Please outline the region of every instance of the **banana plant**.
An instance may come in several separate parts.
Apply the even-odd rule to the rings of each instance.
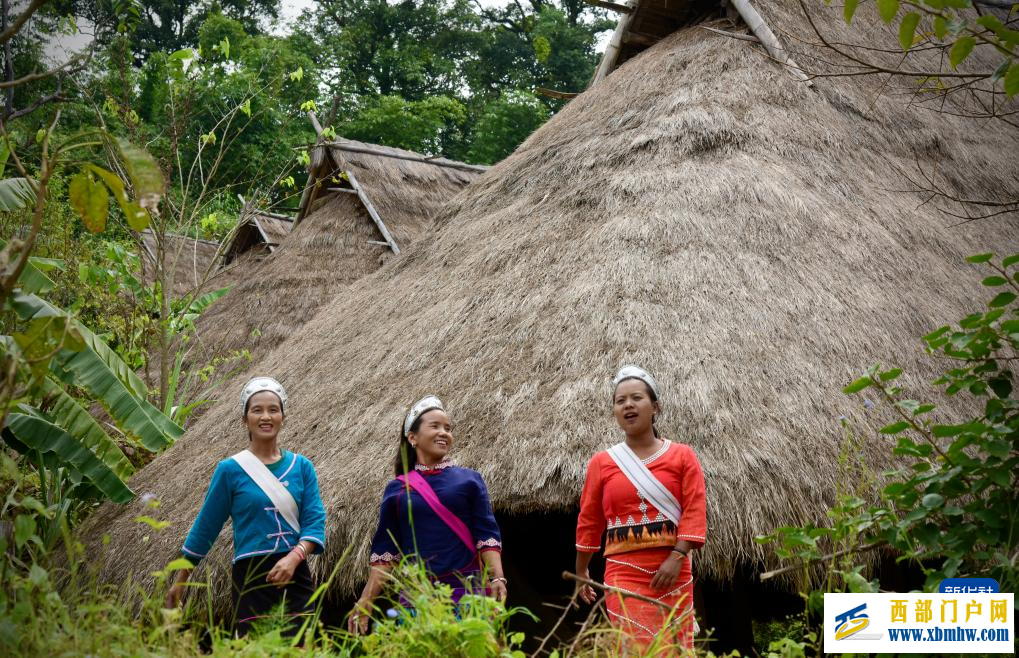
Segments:
[[[63,267],[58,261],[32,258],[19,279],[19,286],[5,305],[20,319],[24,331],[0,338],[0,355],[6,372],[14,372],[5,383],[5,391],[13,391],[5,410],[1,437],[6,444],[26,456],[40,469],[64,468],[73,480],[116,502],[128,502],[134,495],[126,483],[134,469],[121,448],[68,391],[81,390],[103,407],[115,425],[133,445],[155,452],[165,449],[183,433],[183,429],[146,400],[147,387],[110,347],[74,317],[39,297],[55,287],[45,271]]]

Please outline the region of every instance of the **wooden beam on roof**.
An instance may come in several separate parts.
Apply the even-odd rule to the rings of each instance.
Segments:
[[[307,114],[315,130],[318,137],[321,138],[323,134],[323,129],[317,118],[315,111],[309,110]]]
[[[330,148],[342,151],[410,161],[480,173],[487,171],[488,167],[463,163],[436,157],[410,153],[396,153],[366,144],[352,144],[341,138],[329,143]]]
[[[395,255],[400,255],[400,250],[397,244],[378,214],[370,200],[358,182],[356,177],[353,172],[348,170],[346,173],[349,181],[353,189],[357,191],[358,196],[385,240]]]
[[[632,6],[604,0],[585,0],[586,4],[621,13],[631,13],[635,10]]]
[[[771,30],[762,17],[751,4],[749,0],[727,0],[735,8],[753,33],[760,41],[770,56],[780,63],[784,64],[796,78],[812,86],[809,78],[790,57],[787,50]]]
[[[269,249],[270,253],[274,252],[274,248],[267,234],[263,228],[258,220],[258,216],[252,215],[250,221],[252,221],[257,229],[259,234],[262,238]]]
[[[760,43],[760,39],[756,36],[731,32],[701,25],[701,28],[716,34],[730,38],[756,43]]]
[[[312,151],[311,158],[311,162],[308,169],[309,173],[307,182],[301,198],[298,213],[294,221],[295,227],[306,215],[317,193],[320,176],[319,171],[326,158],[325,149],[323,146],[316,146]]]
[[[551,98],[562,100],[569,100],[574,98],[580,94],[573,92],[566,92],[540,87],[535,87],[535,93]]]
[[[657,36],[644,33],[634,32],[627,32],[624,38],[624,43],[634,43],[648,47],[654,46],[656,44],[660,41],[662,37]]]
[[[597,70],[592,80],[591,85],[595,84],[604,78],[614,69],[628,29],[635,11],[631,11],[623,14],[619,19],[615,30],[607,46]],[[636,11],[638,0],[628,0],[627,5]]]

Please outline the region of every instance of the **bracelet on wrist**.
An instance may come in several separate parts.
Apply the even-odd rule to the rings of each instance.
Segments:
[[[509,584],[508,583],[507,579],[504,577],[495,577],[493,578],[489,578],[490,582],[501,582],[505,585]]]
[[[678,548],[679,547],[675,547],[671,549],[671,552],[676,553],[683,557],[684,558],[688,558],[689,551],[684,551]]]

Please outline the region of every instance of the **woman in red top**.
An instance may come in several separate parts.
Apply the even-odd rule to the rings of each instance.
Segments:
[[[660,411],[658,385],[648,372],[635,366],[624,366],[614,378],[613,414],[626,435],[624,443],[594,455],[588,467],[576,532],[576,573],[589,578],[589,561],[601,548],[601,537],[605,533],[606,585],[653,598],[672,608],[673,612],[643,601],[610,593],[605,602],[611,621],[640,645],[647,645],[668,625],[667,642],[677,641],[685,648],[692,648],[694,631],[691,551],[704,545],[706,530],[706,505],[703,472],[692,448],[658,437],[654,419]],[[579,596],[589,604],[597,598],[591,586],[582,586]]]

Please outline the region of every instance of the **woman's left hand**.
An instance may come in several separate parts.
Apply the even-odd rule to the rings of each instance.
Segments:
[[[489,585],[489,589],[493,598],[500,602],[505,602],[507,595],[507,588],[506,583],[501,580],[490,581]]]
[[[506,584],[501,581],[488,581],[488,590],[496,601],[506,601]]]
[[[687,558],[676,552],[671,552],[656,572],[650,583],[652,589],[661,591],[673,587],[677,581],[682,565],[682,561]]]
[[[297,567],[301,560],[297,555],[290,553],[282,558],[275,564],[266,577],[267,582],[275,584],[280,588],[290,582]]]

